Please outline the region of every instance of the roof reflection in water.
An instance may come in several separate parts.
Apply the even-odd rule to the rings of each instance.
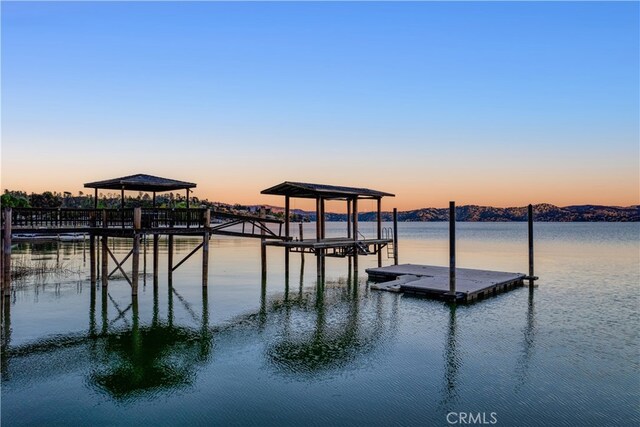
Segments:
[[[279,339],[267,347],[267,360],[277,371],[296,375],[311,376],[335,369],[343,368],[361,356],[373,351],[384,334],[389,332],[396,320],[398,296],[377,293],[365,298],[359,298],[358,292],[365,291],[349,283],[347,287],[342,284],[329,284],[317,290],[312,298],[283,305],[281,309],[284,313]],[[360,305],[369,303],[376,304],[375,310],[362,310]],[[385,300],[392,303],[392,309],[387,311],[389,304],[384,304]]]
[[[20,382],[52,378],[62,372],[87,372],[86,383],[89,387],[116,400],[127,400],[153,396],[193,386],[202,367],[213,362],[216,354],[234,350],[230,346],[263,344],[265,365],[279,373],[292,374],[302,380],[351,364],[358,364],[375,350],[382,337],[393,330],[397,311],[398,296],[378,293],[369,295],[365,287],[353,285],[358,282],[350,279],[329,283],[313,289],[303,289],[267,297],[264,282],[259,311],[235,317],[223,325],[212,327],[208,325],[208,294],[203,290],[201,309],[193,307],[173,288],[169,289],[167,319],[159,319],[157,290],[153,299],[153,318],[147,325],[140,321],[137,300],[124,309],[118,306],[106,289],[91,292],[88,333],[47,336],[26,344],[13,347],[8,339],[3,342],[3,383],[18,377]],[[190,326],[174,324],[174,295],[178,304],[183,304],[195,323]],[[45,358],[48,362],[48,370],[33,372],[27,367],[36,360]],[[10,317],[7,309],[3,320],[10,322]],[[73,363],[68,363],[72,353]]]
[[[97,347],[94,361],[98,367],[90,376],[89,382],[118,400],[142,394],[148,394],[190,385],[195,377],[195,366],[206,361],[210,347],[204,337],[196,331],[164,324],[158,324],[147,327],[139,328],[108,335]]]

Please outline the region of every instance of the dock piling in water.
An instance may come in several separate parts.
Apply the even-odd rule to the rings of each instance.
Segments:
[[[285,237],[287,240],[291,238],[290,229],[290,197],[286,195],[285,200],[285,211],[284,215],[285,225]],[[288,248],[285,248],[285,280],[287,283],[289,279],[290,265],[290,252]]]
[[[137,296],[138,292],[139,272],[140,245],[141,233],[140,234],[141,227],[141,207],[135,207],[133,214],[133,232],[132,265],[132,275],[131,282],[132,296]]]
[[[398,265],[398,221],[397,208],[393,208],[393,247],[394,265]]]
[[[11,255],[12,247],[11,249],[12,231],[12,208],[3,208],[4,219],[3,238],[2,265],[3,269],[2,274],[3,279],[2,290],[5,297],[9,297],[11,289]]]
[[[530,288],[533,288],[535,279],[534,272],[534,251],[533,228],[533,208],[532,204],[528,204],[528,248],[529,270],[529,277],[528,279]]]
[[[377,210],[376,214],[377,224],[377,238],[378,240],[382,239],[382,212],[381,208],[382,204],[382,198],[378,196],[377,201]],[[376,244],[377,255],[377,259],[378,267],[382,267],[382,253],[381,248],[384,247],[380,244]]]
[[[92,233],[89,238],[90,242],[90,278],[91,286],[95,288],[96,282],[96,272],[97,268],[96,259],[96,236]]]
[[[102,254],[102,268],[101,275],[102,285],[103,289],[106,289],[108,285],[108,279],[109,273],[108,268],[108,247],[107,236],[103,235],[101,238]]]
[[[158,273],[159,251],[159,235],[154,233],[153,236],[153,274],[154,286],[157,286],[158,278]]]
[[[172,279],[173,270],[173,266],[174,244],[174,235],[169,233],[168,238],[168,270],[168,275],[169,279]]]
[[[454,295],[456,291],[456,271],[455,248],[455,202],[450,200],[449,209],[449,253],[450,257],[449,270],[449,292]]]
[[[261,236],[265,236],[265,230],[261,227],[260,235],[261,235],[260,243],[261,251],[261,270],[263,282],[266,280],[267,269],[267,265],[266,242],[265,238]],[[260,218],[265,218],[266,215],[265,208],[261,206],[259,213]]]
[[[202,268],[202,285],[205,289],[208,285],[208,274],[209,256],[210,224],[211,212],[208,208],[204,213],[203,221],[205,230],[203,234],[203,242],[202,247],[203,251]]]

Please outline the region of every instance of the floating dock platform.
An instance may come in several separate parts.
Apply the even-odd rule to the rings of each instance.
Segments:
[[[455,268],[455,294],[450,293],[450,271],[449,267],[409,264],[404,264],[366,269],[369,280],[377,283],[371,284],[371,289],[395,292],[401,292],[419,294],[432,298],[462,302],[470,302],[512,289],[519,286],[523,286],[526,275],[521,273],[516,273],[460,268]]]

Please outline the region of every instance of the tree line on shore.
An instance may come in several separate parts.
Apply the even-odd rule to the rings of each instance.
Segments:
[[[94,195],[79,191],[77,195],[67,192],[46,191],[42,193],[28,193],[20,191],[5,190],[1,197],[2,206],[7,207],[58,208],[64,208],[87,209],[94,208]],[[186,207],[186,195],[175,193],[163,193],[156,196],[156,207],[172,207],[177,208]],[[120,208],[121,204],[120,193],[98,193],[98,209]],[[152,207],[153,202],[151,197],[148,193],[140,192],[136,196],[125,195],[125,207]],[[207,200],[201,201],[196,197],[190,197],[190,201],[195,207],[204,204],[214,206]]]
[[[0,203],[2,207],[22,208],[44,208],[91,209],[95,207],[94,195],[79,191],[77,195],[67,192],[46,191],[42,193],[27,193],[23,191],[7,190],[0,197]],[[245,214],[255,214],[261,206],[257,205],[226,204],[192,196],[188,199],[191,208],[210,208],[218,211]],[[187,207],[185,194],[169,192],[156,194],[156,208],[174,208],[179,209]],[[126,208],[140,207],[149,208],[153,207],[153,200],[149,193],[139,191],[137,195],[125,194],[124,203]],[[119,193],[108,192],[98,194],[97,209],[116,209],[121,207],[121,197]],[[280,211],[272,211],[270,206],[265,207],[267,215],[283,218],[284,214]],[[293,213],[291,221],[309,221],[306,216]]]
[[[575,222],[580,221],[606,221],[610,222],[629,221],[640,221],[640,211],[638,205],[625,207],[589,205],[559,207],[551,204],[538,204],[534,206],[535,221]],[[33,193],[5,190],[0,199],[2,207],[63,208],[90,209],[94,207],[94,195],[80,192],[76,195],[66,192],[46,191],[42,193]],[[456,216],[459,221],[485,222],[526,221],[526,207],[501,208],[486,206],[465,205],[456,207]],[[423,208],[414,210],[398,212],[398,220],[404,222],[448,221],[448,208]],[[261,205],[251,205],[229,204],[211,201],[193,196],[190,199],[190,207],[208,208],[230,213],[256,214]],[[186,198],[183,193],[160,193],[156,197],[156,206],[160,208],[186,208]],[[148,193],[140,192],[136,195],[125,194],[125,207],[152,207],[152,198]],[[121,206],[120,193],[98,193],[98,209],[115,209]],[[295,222],[316,220],[315,212],[295,209],[291,213],[291,220]],[[266,213],[281,218],[285,215],[282,207],[266,206]],[[325,217],[329,221],[346,221],[346,214],[328,212]],[[363,212],[359,214],[359,221],[376,221],[376,212]],[[391,221],[391,212],[382,212],[383,221]]]

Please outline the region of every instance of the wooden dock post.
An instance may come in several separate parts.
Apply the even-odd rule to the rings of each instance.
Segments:
[[[450,200],[449,209],[449,248],[450,260],[449,273],[450,281],[449,292],[454,295],[456,291],[456,274],[455,270],[456,266],[455,257],[455,202]]]
[[[318,242],[321,238],[321,227],[320,216],[321,216],[320,199],[316,197],[316,239]]]
[[[321,232],[321,239],[324,240],[326,236],[326,226],[325,203],[325,199],[321,197],[320,201],[320,205],[321,215],[320,219],[321,227],[320,226]],[[318,248],[318,253],[321,259],[321,270],[322,282],[324,285],[325,275],[325,269],[326,257],[325,259],[326,250],[322,248]]]
[[[125,215],[124,210],[125,206],[124,191],[124,186],[122,186],[121,193],[121,223],[123,230],[125,227]]]
[[[169,234],[168,237],[168,276],[170,280],[172,279],[173,269],[174,236],[173,234]]]
[[[109,274],[108,267],[108,242],[107,238],[106,231],[108,225],[107,220],[107,211],[103,209],[102,214],[102,221],[103,233],[101,237],[102,253],[101,258],[102,256],[101,262],[102,266],[101,270],[101,275],[102,285],[103,289],[106,289],[108,285],[108,278]]]
[[[159,260],[159,235],[154,233],[153,238],[153,274],[154,286],[157,286],[158,278],[158,272],[159,266],[158,268]]]
[[[303,224],[301,221],[299,224],[299,240],[301,243],[304,239],[303,228]],[[301,256],[301,263],[304,263],[304,250],[302,249],[300,250]]]
[[[358,200],[355,196],[352,201],[353,218],[352,225],[352,233],[354,242],[353,253],[354,269],[354,273],[358,268],[358,248],[356,243],[358,239]]]
[[[534,248],[533,225],[533,208],[532,204],[528,204],[528,250],[529,272],[529,287],[533,289],[535,280],[534,273]]]
[[[132,282],[131,286],[132,292],[132,296],[137,296],[138,292],[139,274],[139,269],[140,247],[140,234],[136,233],[133,238],[132,264]]]
[[[321,238],[325,240],[326,234],[326,225],[325,204],[325,199],[321,197],[320,201],[321,219],[321,228],[320,226],[321,232]]]
[[[318,253],[316,253],[317,275],[317,282],[319,285],[322,281],[322,259],[320,254]],[[315,249],[318,251],[319,251],[319,249]]]
[[[144,233],[142,237],[143,257],[143,286],[146,286],[147,266],[147,250],[148,234]]]
[[[353,264],[354,274],[358,275],[357,274],[358,270],[358,259],[359,257],[357,251],[357,247],[356,249],[353,256]]]
[[[140,241],[141,235],[140,236],[141,225],[141,207],[135,207],[133,214],[133,238],[132,261],[132,273],[131,284],[132,296],[136,297],[138,293],[139,271],[140,245]]]
[[[204,213],[204,223],[203,244],[202,249],[203,249],[202,272],[202,285],[205,289],[208,285],[208,277],[209,255],[210,228],[211,210],[207,209]]]
[[[266,247],[266,241],[264,237],[261,237],[260,241],[261,245],[261,271],[263,283],[266,278],[267,270]],[[261,207],[259,213],[260,218],[265,218],[266,215],[264,207]],[[261,236],[265,236],[265,230],[261,227]]]
[[[96,286],[96,272],[97,268],[96,259],[96,246],[95,242],[96,238],[92,232],[90,235],[90,280],[92,288]]]
[[[96,245],[96,251],[95,249],[96,255],[96,264],[95,262],[96,268],[96,281],[101,278],[101,273],[99,268],[97,267],[102,264],[101,263],[100,250],[97,245],[101,242],[100,241],[99,235],[95,235]]]
[[[398,221],[397,208],[393,208],[393,247],[394,265],[398,265]]]
[[[2,290],[5,297],[9,297],[11,289],[11,255],[12,247],[11,249],[12,233],[12,208],[8,207],[3,209],[4,218],[3,241],[3,286]]]
[[[322,238],[322,212],[321,201],[318,196],[316,199],[316,241],[319,242]],[[317,265],[317,280],[319,284],[321,280],[322,265],[321,267],[322,262],[321,257],[321,249],[314,249]]]
[[[321,271],[322,281],[323,287],[325,282],[326,276],[326,258],[325,251],[327,251],[323,249],[322,251],[321,262]]]
[[[284,212],[285,220],[285,236],[287,240],[291,237],[290,234],[290,197],[286,195],[285,200],[285,214]],[[285,247],[285,280],[287,283],[289,279],[290,263],[290,251],[288,247]]]
[[[349,199],[347,199],[347,238],[351,238],[351,200]]]
[[[353,239],[357,241],[358,239],[358,199],[354,198],[352,203],[353,207]]]
[[[102,235],[101,238],[102,252],[101,267],[101,278],[102,286],[105,290],[108,285],[108,279],[109,273],[108,268],[108,243],[106,235]]]
[[[377,239],[382,239],[382,224],[381,201],[381,197],[377,197],[377,213],[376,217],[377,223]],[[377,257],[378,267],[382,267],[382,253],[381,251],[382,245],[378,243],[377,245]]]

